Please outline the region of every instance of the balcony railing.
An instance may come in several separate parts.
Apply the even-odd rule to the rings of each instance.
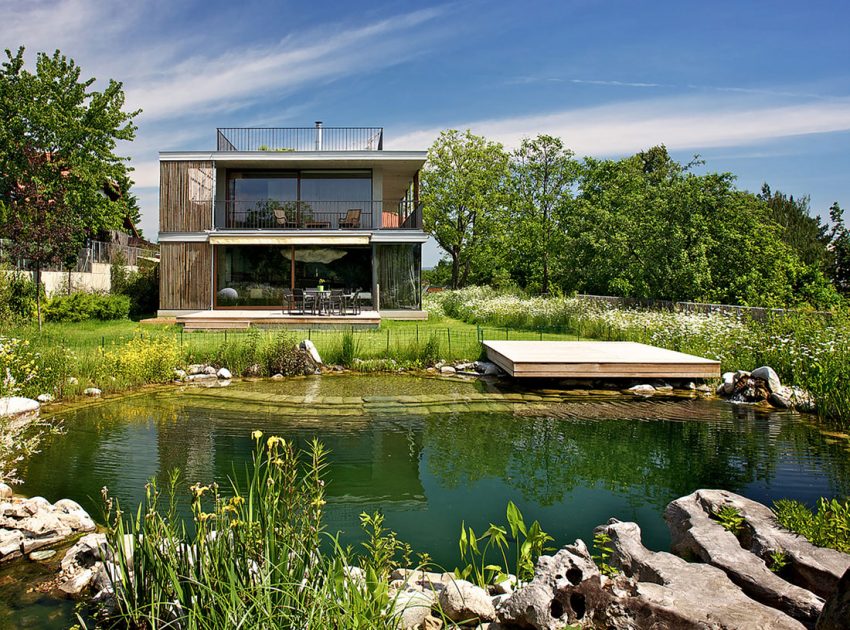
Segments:
[[[280,152],[303,151],[378,151],[383,150],[383,128],[377,127],[306,127],[302,128],[217,128],[217,151],[259,151]]]
[[[244,230],[360,230],[383,229],[422,229],[421,205],[406,201],[394,203],[378,201],[282,201],[267,199],[258,201],[222,201],[216,213],[218,228]]]

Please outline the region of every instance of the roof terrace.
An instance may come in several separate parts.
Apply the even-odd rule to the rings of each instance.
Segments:
[[[217,128],[217,150],[245,152],[253,151],[274,152],[332,151],[383,151],[383,127],[324,127],[321,121],[317,121],[315,127],[263,128]]]

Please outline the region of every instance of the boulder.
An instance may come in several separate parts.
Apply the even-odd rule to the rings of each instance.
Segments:
[[[396,620],[397,627],[404,630],[420,627],[424,622],[426,618],[430,616],[431,610],[437,599],[436,594],[432,591],[425,591],[411,590],[398,592],[392,602],[392,615]]]
[[[768,403],[772,406],[779,409],[788,409],[792,407],[791,399],[779,393],[772,392],[768,398]]]
[[[656,388],[652,385],[648,384],[639,384],[631,387],[626,390],[633,394],[644,396],[651,396],[656,392]]]
[[[186,371],[188,375],[194,375],[201,374],[204,370],[205,366],[201,364],[193,364],[189,365]]]
[[[761,558],[768,558],[771,552],[782,550],[788,561],[788,569],[793,583],[823,598],[831,596],[845,572],[850,568],[850,555],[831,549],[814,546],[803,537],[782,528],[771,510],[760,503],[724,490],[699,490],[699,499],[705,510],[714,513],[725,506],[732,506],[746,521],[746,527],[740,541],[744,547]]]
[[[8,499],[13,497],[14,493],[11,487],[4,483],[0,483],[0,499]]]
[[[73,386],[78,384],[79,382],[77,378],[72,376],[67,378],[67,383],[68,385]]]
[[[91,585],[102,568],[103,562],[109,554],[107,548],[107,540],[105,534],[89,534],[82,537],[66,553],[61,562],[61,570],[58,584],[61,591],[72,596],[78,596]]]
[[[232,378],[231,372],[227,368],[223,367],[218,370],[216,374],[218,378],[224,380],[228,380]]]
[[[307,352],[314,363],[318,365],[322,365],[323,363],[320,355],[316,347],[311,340],[307,339],[300,342],[299,346],[301,350],[303,350]]]
[[[217,371],[215,367],[211,366],[206,366],[203,370],[203,374],[208,375],[216,375]]]
[[[17,421],[28,421],[36,419],[39,415],[40,405],[38,401],[20,396],[0,397],[0,418],[8,418]]]
[[[498,376],[501,372],[500,368],[494,363],[486,361],[480,361],[476,363],[476,371],[481,374],[485,376]]]
[[[730,395],[733,393],[736,380],[736,372],[725,372],[722,376],[722,381],[721,385],[718,389],[718,394]]]
[[[174,372],[174,379],[178,381],[180,381],[185,380],[187,376],[187,372],[181,369],[175,369]]]
[[[281,374],[279,373],[272,375],[271,379],[276,381],[283,380],[286,378]]]
[[[89,387],[84,390],[83,395],[91,397],[99,397],[102,393],[101,389],[94,387]]]
[[[850,630],[850,569],[848,569],[840,580],[834,593],[826,602],[821,615],[816,624],[816,630]]]
[[[451,621],[470,623],[476,621],[483,622],[496,620],[496,612],[489,595],[481,588],[465,580],[454,580],[439,592],[439,603],[442,611]]]
[[[609,546],[614,550],[607,562],[637,580],[637,595],[654,609],[679,621],[668,627],[685,628],[749,628],[803,630],[804,625],[779,611],[754,601],[745,595],[728,577],[725,572],[711,565],[690,563],[670,553],[651,551],[642,545],[640,527],[635,523],[624,523],[612,518],[608,524],[596,528],[595,532],[607,534],[611,540]]]
[[[701,499],[702,489],[676,500],[667,505],[664,515],[671,532],[673,553],[688,558],[696,558],[720,569],[751,598],[777,609],[806,624],[814,624],[822,610],[823,600],[809,591],[791,584],[769,569],[764,559],[742,548],[736,536],[710,517],[711,513]]]
[[[755,379],[760,379],[766,382],[768,388],[771,393],[779,393],[782,389],[782,384],[776,372],[770,366],[762,366],[752,371],[750,376]]]
[[[27,499],[13,497],[0,502],[0,563],[29,554],[42,548],[54,546],[79,533],[95,530],[95,524],[88,514],[74,501],[62,500],[53,505],[41,496]]]
[[[48,393],[44,393],[38,395],[36,399],[40,404],[46,404],[50,403],[54,401],[54,396]]]
[[[442,374],[452,375],[456,374],[457,371],[455,367],[447,365],[445,365],[439,368],[439,372]]]
[[[816,403],[812,395],[808,392],[798,387],[791,387],[790,400],[794,408],[799,411],[808,413],[812,413],[816,411]]]

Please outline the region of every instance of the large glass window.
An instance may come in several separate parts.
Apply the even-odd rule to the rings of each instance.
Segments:
[[[298,179],[296,173],[274,173],[248,172],[234,175],[229,179],[227,209],[229,227],[248,228],[274,227],[285,224],[290,214],[294,216],[298,197]]]
[[[371,251],[369,247],[361,247],[247,245],[243,246],[216,246],[216,306],[240,308],[285,308],[284,291],[290,288],[312,288],[321,285],[329,289],[362,290],[367,292],[371,290]]]
[[[402,244],[383,244],[375,245],[375,251],[377,262],[377,281],[380,288],[380,308],[390,310],[421,310],[421,285],[420,280],[421,258],[421,244],[402,243]]]

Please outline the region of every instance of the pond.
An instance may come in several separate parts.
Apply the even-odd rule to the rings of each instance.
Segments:
[[[335,375],[278,381],[241,382],[226,388],[185,388],[161,390],[91,404],[61,414],[66,434],[48,438],[26,467],[22,494],[56,500],[66,497],[79,501],[96,519],[101,513],[100,489],[105,485],[126,511],[135,511],[150,477],[165,482],[171,469],[180,468],[185,484],[215,482],[227,486],[227,478],[251,460],[253,429],[305,443],[317,436],[331,451],[328,473],[327,530],[340,533],[344,543],[359,540],[358,514],[382,509],[389,529],[448,569],[455,568],[460,521],[482,532],[490,522],[504,522],[506,503],[513,499],[528,520],[537,519],[559,546],[580,538],[590,542],[593,528],[611,517],[639,522],[647,547],[666,550],[670,538],[661,513],[668,502],[701,487],[728,489],[766,503],[788,496],[811,504],[819,495],[850,495],[850,457],[845,440],[833,440],[797,414],[764,412],[699,398],[633,399],[613,393],[560,391],[540,382],[527,385],[384,374],[378,375]],[[18,590],[5,569],[0,580],[0,623],[32,627],[64,627],[72,620],[72,605]]]

